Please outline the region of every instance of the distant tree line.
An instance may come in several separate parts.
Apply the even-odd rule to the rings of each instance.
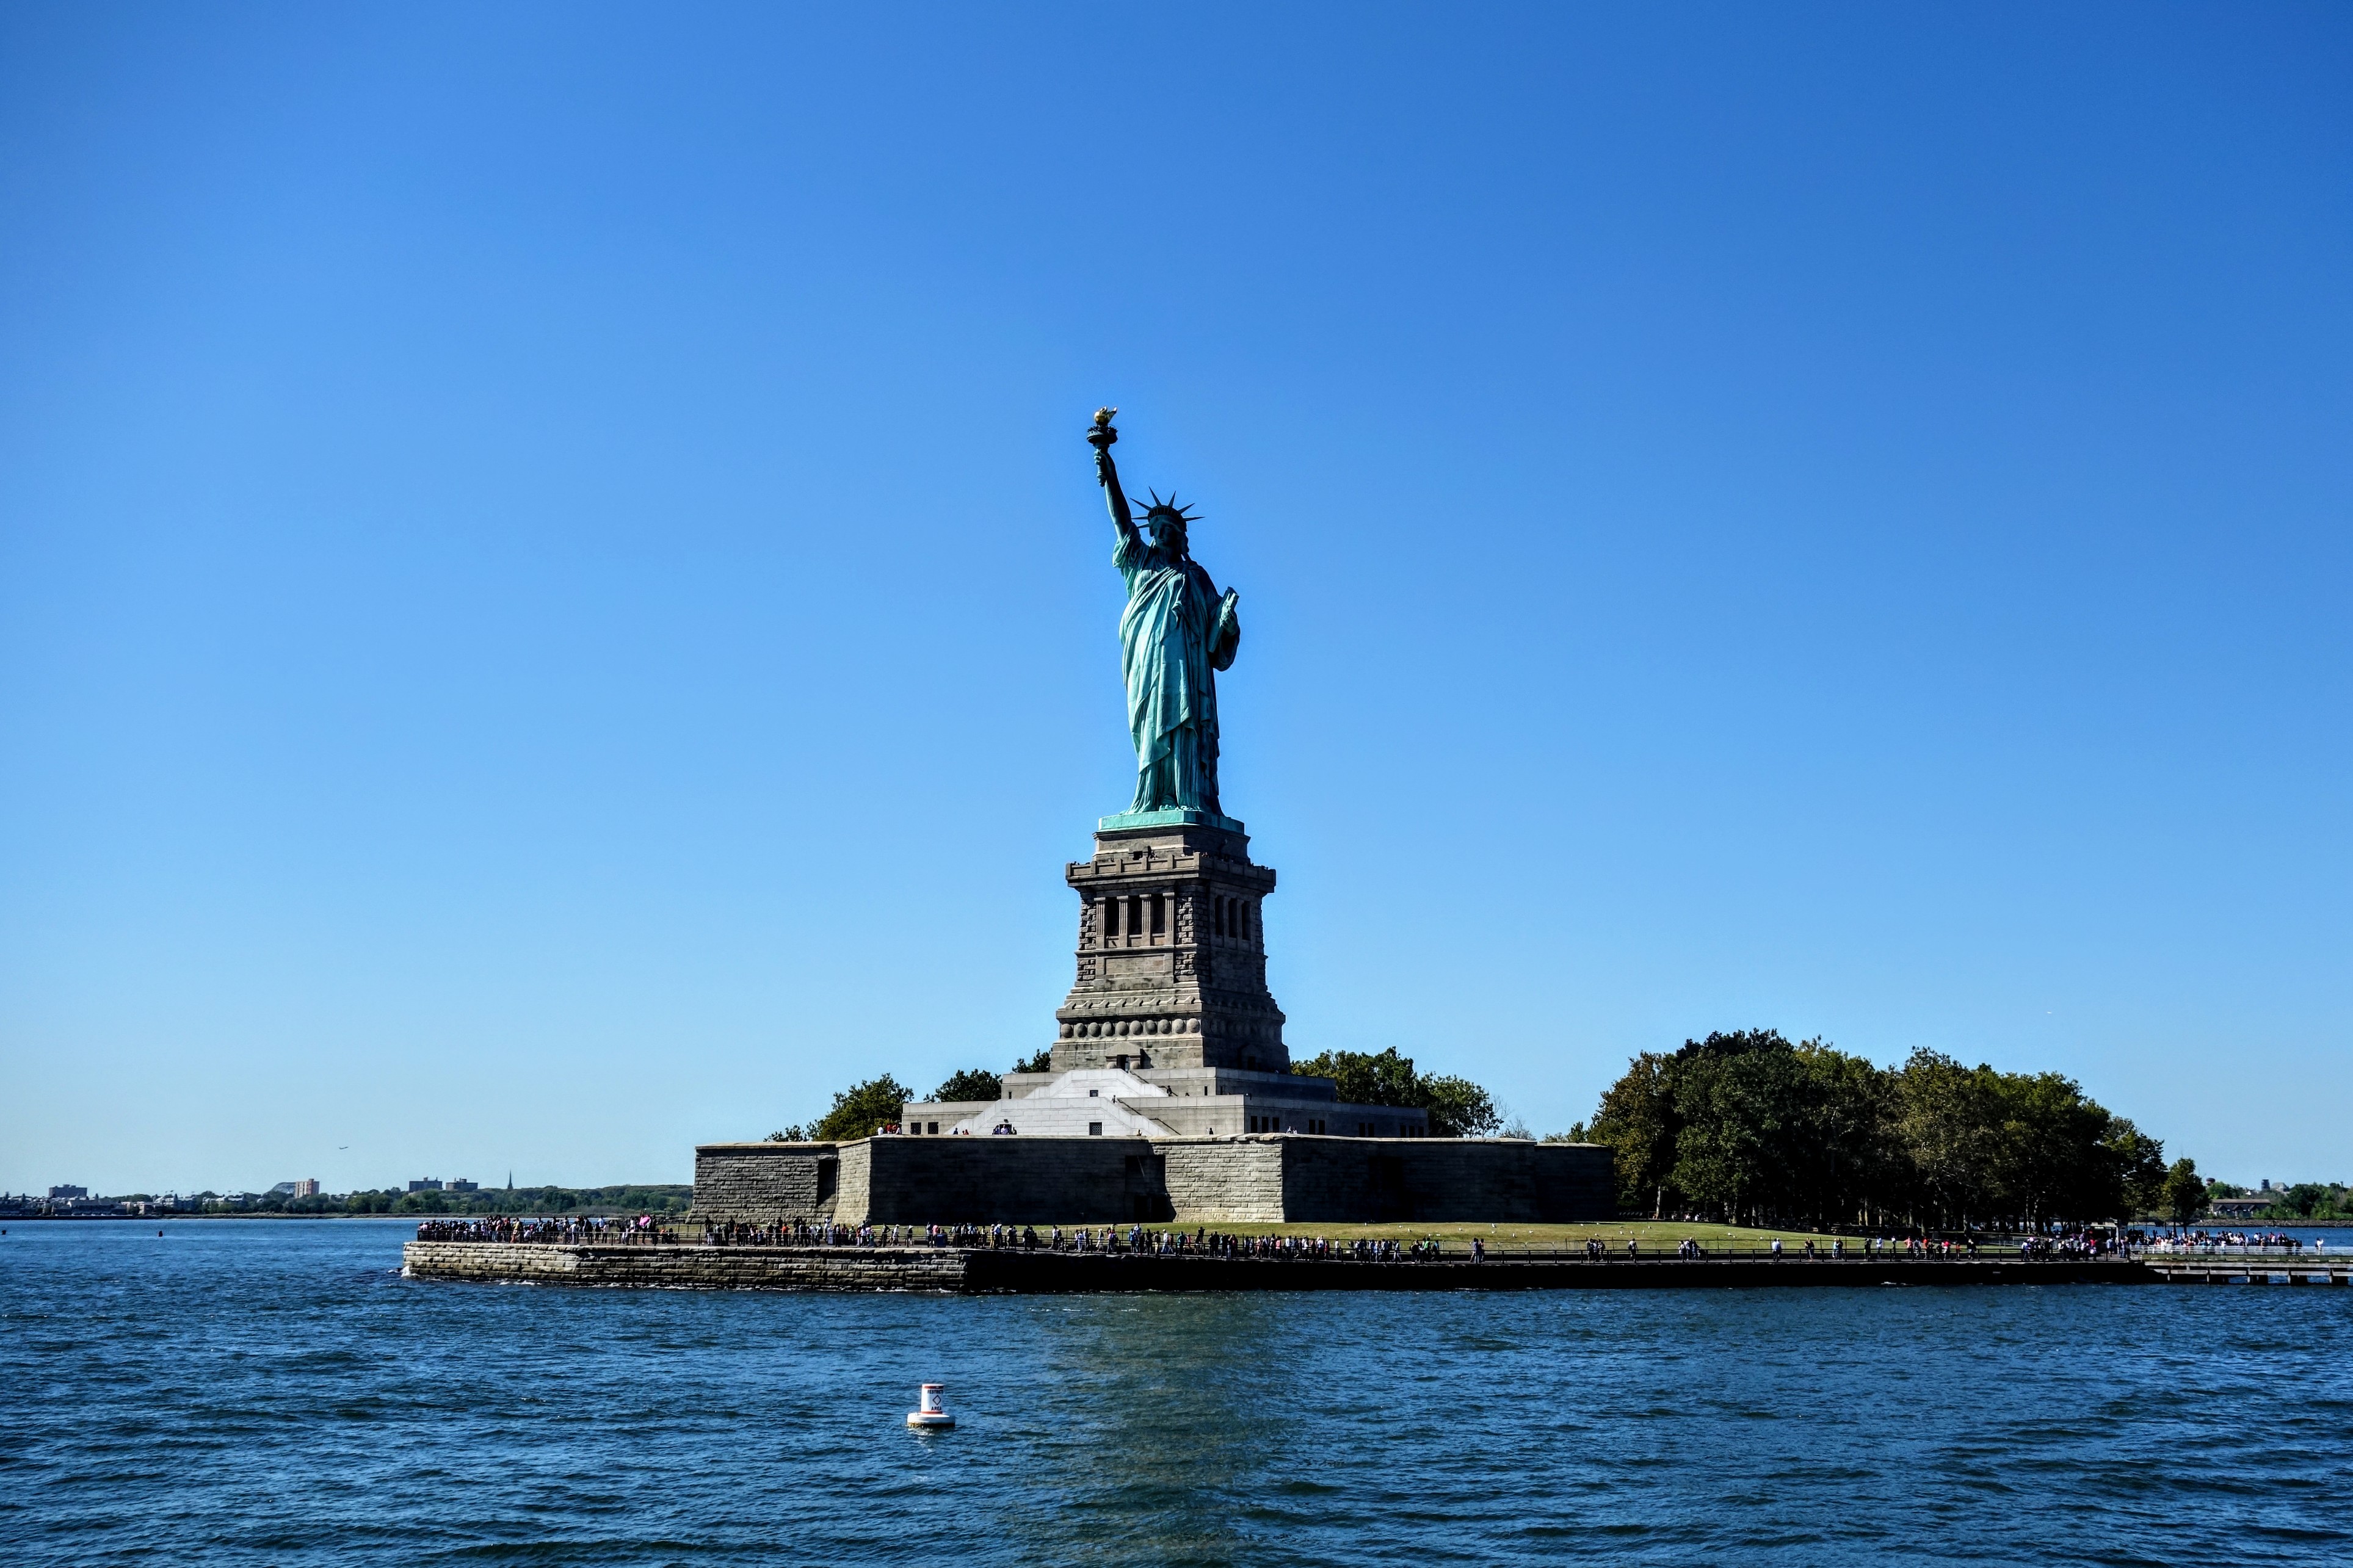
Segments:
[[[273,1215],[292,1216],[545,1215],[569,1213],[683,1215],[691,1206],[691,1184],[631,1184],[580,1189],[542,1185],[461,1193],[444,1190],[411,1192],[395,1188],[298,1197],[283,1192],[237,1195],[234,1198],[208,1191],[161,1199],[144,1193],[98,1200],[106,1205],[154,1204],[174,1214],[195,1213],[213,1216]]]
[[[2208,1181],[2204,1185],[2204,1195],[2208,1202],[2220,1198],[2271,1198],[2269,1205],[2249,1216],[2256,1220],[2275,1223],[2353,1219],[2353,1188],[2343,1183],[2301,1183],[2261,1192],[2219,1181]]]
[[[1920,1049],[1899,1068],[1884,1068],[1816,1039],[1793,1044],[1771,1029],[1712,1034],[1670,1053],[1642,1053],[1604,1094],[1591,1123],[1569,1133],[1612,1149],[1622,1209],[1656,1216],[1685,1212],[1746,1225],[2021,1226],[2060,1220],[2100,1220],[2169,1211],[2185,1221],[2205,1206],[2205,1188],[2186,1159],[2168,1168],[2160,1142],[2093,1100],[2061,1073],[2011,1074]]]
[[[325,1211],[361,1214],[467,1215],[586,1214],[684,1214],[691,1207],[691,1184],[623,1184],[581,1189],[547,1185],[481,1190],[469,1193],[437,1190],[408,1192],[394,1189],[352,1193]],[[303,1200],[290,1200],[287,1208],[299,1212]]]

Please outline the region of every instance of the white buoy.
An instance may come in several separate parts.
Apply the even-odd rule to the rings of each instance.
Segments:
[[[942,1399],[944,1384],[926,1383],[920,1385],[919,1407],[907,1415],[907,1424],[911,1428],[926,1429],[945,1429],[955,1426],[955,1418],[944,1410]]]

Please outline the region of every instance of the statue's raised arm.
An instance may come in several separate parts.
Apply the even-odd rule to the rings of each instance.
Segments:
[[[1125,536],[1134,536],[1135,526],[1128,501],[1120,482],[1110,447],[1119,437],[1110,422],[1118,411],[1113,407],[1100,407],[1085,439],[1095,448],[1098,480],[1105,491],[1107,503],[1116,528]]]

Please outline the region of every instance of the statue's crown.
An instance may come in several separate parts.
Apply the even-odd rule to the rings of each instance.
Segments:
[[[1199,520],[1188,506],[1179,503],[1174,493],[1164,501],[1155,490],[1147,492],[1151,495],[1151,504],[1146,512],[1146,521],[1164,520],[1185,523]]]

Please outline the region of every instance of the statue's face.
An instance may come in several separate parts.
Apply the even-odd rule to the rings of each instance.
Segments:
[[[1175,555],[1183,555],[1187,552],[1187,540],[1186,526],[1181,521],[1164,517],[1154,519],[1151,525],[1152,537],[1156,545]]]

